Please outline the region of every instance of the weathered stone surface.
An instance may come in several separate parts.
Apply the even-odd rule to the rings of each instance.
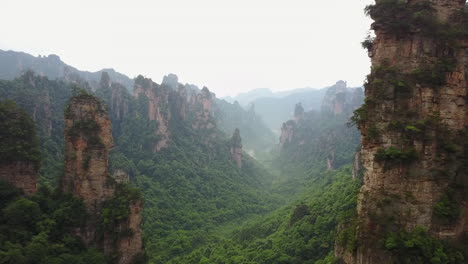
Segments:
[[[109,180],[108,171],[108,160],[109,150],[113,145],[111,128],[111,124],[106,112],[101,103],[93,97],[87,96],[81,96],[72,98],[66,111],[65,124],[65,172],[61,183],[61,187],[64,192],[72,193],[76,197],[82,198],[86,206],[93,212],[97,212],[104,201],[113,195],[114,189],[106,184]],[[83,128],[83,126],[92,126],[92,129]]]
[[[468,110],[466,106],[467,94],[465,75],[465,52],[463,46],[455,45],[449,48],[440,44],[440,39],[424,36],[418,31],[403,36],[399,36],[374,23],[376,36],[371,52],[373,69],[380,66],[397,69],[399,74],[412,75],[417,68],[432,67],[450,57],[456,61],[455,67],[446,73],[446,81],[437,87],[417,81],[410,86],[408,92],[403,95],[390,86],[383,93],[370,84],[366,88],[366,95],[369,102],[366,109],[366,120],[359,126],[363,136],[361,156],[364,173],[364,184],[358,197],[358,216],[359,226],[357,231],[358,247],[356,252],[348,252],[338,246],[336,250],[337,255],[347,264],[395,263],[393,257],[377,243],[386,232],[385,219],[392,218],[393,228],[409,231],[420,225],[426,227],[433,236],[460,242],[468,230],[466,215],[467,207],[466,200],[460,203],[461,213],[458,220],[449,225],[442,224],[435,219],[433,212],[434,206],[454,183],[467,181],[467,174],[463,159],[457,154],[445,151],[443,138],[452,140],[461,148],[465,147],[461,142],[464,136]],[[460,26],[461,21],[455,17],[463,11],[465,1],[435,0],[431,2],[436,11],[436,15],[440,22],[447,22],[452,26]],[[379,149],[390,147],[402,149],[414,148],[418,156],[416,161],[408,163],[400,162],[391,164],[387,161],[376,161],[376,154]],[[443,130],[429,127],[418,137],[408,137],[408,131],[397,131],[388,128],[397,121],[407,125],[423,120],[431,120],[435,115]],[[379,134],[373,138],[368,137],[372,129],[379,129]],[[409,0],[408,6],[418,2]],[[387,201],[387,205],[383,205],[382,201]]]
[[[122,171],[118,171],[114,174],[116,181],[108,174],[108,162],[109,152],[113,144],[110,120],[100,101],[91,95],[83,94],[72,98],[66,111],[65,124],[65,172],[61,182],[61,190],[83,200],[89,215],[86,226],[76,231],[77,235],[81,237],[87,246],[102,248],[106,255],[118,254],[118,264],[131,264],[134,257],[144,253],[141,226],[141,214],[142,206],[140,200],[134,201],[128,205],[130,213],[128,217],[120,222],[116,228],[120,231],[131,231],[131,235],[115,238],[114,233],[110,234],[104,232],[101,237],[97,231],[102,208],[108,200],[114,198],[117,192],[117,182],[128,182],[128,175]]]
[[[118,263],[121,264],[132,264],[135,257],[143,253],[143,247],[144,249],[143,240],[143,233],[141,228],[142,218],[142,204],[140,200],[138,202],[130,204],[130,216],[120,227],[122,230],[130,228],[133,232],[132,236],[126,237],[121,238],[118,242],[117,247],[117,251],[121,256]]]
[[[148,100],[148,116],[150,121],[157,121],[158,127],[155,133],[159,139],[155,142],[153,150],[157,152],[169,146],[171,135],[169,124],[173,119],[190,120],[191,127],[195,130],[205,130],[209,136],[205,140],[207,144],[215,135],[216,122],[213,117],[213,107],[215,96],[205,87],[201,90],[195,86],[187,84],[183,85],[177,82],[176,76],[169,75],[164,78],[162,85],[158,85],[151,80],[140,76],[135,81],[134,97],[145,96]]]
[[[295,125],[296,125],[295,121],[293,121],[291,120],[284,123],[283,124],[281,128],[280,143],[281,148],[284,144],[292,142],[292,141],[294,137],[294,133]]]
[[[155,132],[160,138],[155,144],[153,148],[155,152],[159,152],[161,149],[166,148],[169,144],[170,136],[170,132],[168,128],[169,125],[170,113],[168,110],[168,100],[170,91],[167,86],[161,86],[155,83],[150,79],[146,79],[140,75],[135,81],[134,94],[136,98],[143,95],[148,99],[148,114],[149,120],[158,122],[158,128]]]

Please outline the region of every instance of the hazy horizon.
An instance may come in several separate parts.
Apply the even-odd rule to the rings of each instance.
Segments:
[[[159,83],[167,73],[177,74],[181,83],[192,83],[200,86],[206,86],[219,97],[232,96],[255,89],[267,88],[275,92],[307,87],[321,88],[329,86],[340,80],[346,80],[351,87],[361,86],[370,66],[369,58],[360,45],[370,27],[370,19],[364,16],[363,9],[371,0],[360,0],[354,3],[333,0],[318,4],[303,0],[297,0],[288,2],[259,0],[254,3],[250,1],[225,2],[210,0],[194,1],[104,1],[96,2],[87,0],[73,3],[55,0],[36,2],[21,0],[6,0],[4,6],[5,12],[0,21],[4,26],[0,30],[3,37],[0,41],[0,49],[26,52],[35,56],[57,54],[65,63],[85,71],[96,71],[106,68],[112,68],[132,78],[139,74],[146,76]],[[19,12],[27,19],[18,19]]]

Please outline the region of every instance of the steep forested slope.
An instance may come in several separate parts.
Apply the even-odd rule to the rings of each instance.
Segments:
[[[173,263],[220,263],[239,264],[243,263],[272,264],[288,263],[292,264],[313,263],[329,264],[334,263],[334,246],[338,224],[346,222],[354,214],[360,182],[351,178],[351,169],[349,166],[336,171],[319,174],[311,174],[304,192],[295,199],[291,204],[265,216],[253,219],[234,231],[229,239],[220,240],[207,246],[197,250],[185,257],[176,258]]]
[[[271,192],[276,194],[284,201],[288,201],[288,205],[263,216],[254,218],[234,230],[228,238],[220,240],[199,249],[186,256],[175,258],[173,263],[299,263],[335,263],[334,252],[335,240],[354,246],[353,234],[347,233],[337,236],[339,224],[349,223],[354,219],[358,191],[361,185],[359,176],[353,178],[353,158],[359,143],[359,134],[355,128],[347,126],[351,112],[362,104],[363,94],[362,89],[354,89],[334,87],[328,89],[319,111],[305,112],[301,104],[297,104],[294,113],[294,119],[285,123],[282,131],[280,152],[271,167],[277,173]]]

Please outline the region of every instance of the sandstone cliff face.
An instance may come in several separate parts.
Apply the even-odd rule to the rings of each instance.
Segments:
[[[91,211],[96,212],[100,209],[100,205],[106,200],[113,195],[114,189],[106,184],[108,180],[108,153],[113,144],[112,140],[111,123],[104,108],[98,100],[88,95],[83,95],[72,98],[66,111],[65,122],[65,173],[61,185],[64,192],[71,193],[75,196],[82,198],[85,204]]]
[[[234,162],[237,166],[238,168],[242,168],[242,146],[240,133],[239,129],[236,128],[234,133],[231,139],[231,144],[230,149],[231,157]]]
[[[170,138],[170,132],[168,127],[169,125],[170,113],[168,110],[168,101],[170,89],[166,86],[161,86],[155,83],[150,79],[147,79],[141,76],[140,76],[135,80],[134,95],[137,98],[144,95],[148,100],[148,116],[149,120],[153,121],[157,121],[158,125],[158,129],[154,133],[161,138],[155,143],[153,150],[157,152],[164,148],[168,146]]]
[[[122,206],[128,206],[129,215],[121,220],[109,219],[104,221],[104,217],[113,217],[106,215],[110,212],[103,209],[113,205],[117,196],[122,196],[122,187],[111,178],[108,171],[108,162],[109,152],[113,144],[110,120],[101,102],[93,96],[84,93],[71,99],[65,114],[65,172],[61,182],[61,188],[63,192],[68,193],[83,200],[89,214],[87,222],[85,227],[76,232],[82,238],[87,246],[94,246],[103,249],[105,254],[110,256],[117,253],[119,264],[131,264],[134,258],[143,254],[142,233],[140,226],[141,222],[141,199],[128,199],[128,204]],[[115,226],[109,227],[108,221],[118,221]]]
[[[294,121],[291,120],[284,123],[283,124],[281,128],[280,142],[280,146],[281,148],[284,144],[292,142],[292,141],[294,137],[294,129],[296,125],[295,121]]]
[[[200,93],[195,94],[192,98],[190,110],[194,110],[195,116],[194,122],[192,123],[192,127],[196,130],[212,130],[217,126],[213,117],[213,100],[214,95],[204,86]]]
[[[120,254],[119,264],[134,264],[136,259],[144,254],[143,249],[144,248],[143,241],[143,233],[141,228],[142,218],[142,201],[137,201],[137,202],[130,204],[130,216],[127,220],[120,224],[119,229],[124,232],[129,229],[133,231],[131,236],[125,236],[119,239],[117,243],[116,250]],[[112,249],[108,251],[112,253]]]
[[[135,81],[134,97],[138,98],[144,96],[148,101],[148,118],[152,121],[157,121],[158,127],[155,133],[159,138],[155,144],[154,151],[157,152],[169,146],[171,138],[171,132],[169,126],[170,122],[177,122],[182,121],[186,122],[196,131],[202,131],[208,134],[205,141],[208,144],[212,138],[216,136],[216,123],[213,114],[213,107],[215,96],[205,87],[200,91],[196,86],[187,84],[183,85],[179,83],[176,75],[170,74],[169,76],[165,76],[162,84],[158,85],[151,80],[140,76]]]
[[[22,81],[26,87],[31,87],[36,93],[37,98],[34,98],[33,105],[29,106],[30,111],[33,121],[37,124],[39,124],[40,130],[39,132],[47,136],[51,136],[52,128],[52,113],[51,109],[52,107],[49,92],[47,88],[41,86],[41,77],[36,76],[34,72],[28,71],[21,77]]]
[[[405,6],[404,12],[397,12],[393,18],[385,17],[384,10],[391,14],[390,6],[379,5],[383,1],[377,1],[377,8],[371,9],[370,14],[376,21],[373,25],[376,37],[371,46],[372,72],[366,84],[366,104],[357,111],[354,120],[358,124],[363,136],[361,154],[364,171],[364,183],[358,201],[358,224],[357,234],[358,246],[355,252],[344,252],[341,247],[336,251],[345,263],[394,263],[395,256],[378,244],[389,230],[412,230],[419,226],[426,227],[433,236],[460,242],[468,230],[467,221],[467,199],[465,191],[467,180],[466,159],[466,148],[467,100],[464,59],[465,53],[463,46],[457,44],[461,39],[456,37],[444,38],[443,34],[451,29],[462,28],[462,17],[465,1],[456,0],[414,1],[399,2]],[[441,220],[434,207],[446,195],[453,196],[460,212],[449,223]],[[436,19],[417,23],[412,21],[415,12],[421,12],[421,8],[426,16],[432,16]],[[407,28],[395,28],[403,19],[408,19]],[[426,23],[439,23],[428,31]],[[452,190],[452,186],[465,186]],[[423,7],[428,3],[432,8]]]
[[[96,95],[103,99],[108,108],[113,128],[114,135],[119,135],[120,132],[124,123],[124,119],[129,115],[130,111],[131,99],[131,95],[128,91],[126,87],[118,83],[112,82],[108,73],[102,71],[100,83],[96,91]]]

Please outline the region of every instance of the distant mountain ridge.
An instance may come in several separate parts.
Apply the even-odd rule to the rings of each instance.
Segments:
[[[94,89],[98,87],[102,72],[107,72],[112,80],[123,85],[130,91],[133,89],[133,79],[112,69],[103,69],[97,72],[81,71],[67,64],[61,60],[59,56],[53,54],[46,56],[40,56],[36,57],[32,55],[22,52],[0,50],[0,79],[8,80],[12,80],[20,76],[26,71],[31,70],[37,74],[55,80],[63,80],[71,82],[87,83]]]
[[[325,99],[327,91],[330,89],[334,90],[339,89],[347,89],[347,83],[340,80],[333,85],[319,89],[313,88],[301,88],[278,92],[272,92],[270,89],[266,88],[255,89],[246,93],[242,93],[233,98],[226,98],[227,101],[236,101],[247,110],[253,105],[254,105],[256,113],[260,116],[268,127],[278,135],[283,122],[286,120],[292,119],[294,115],[293,110],[296,104],[300,103],[305,111],[321,111],[322,100]]]
[[[283,91],[274,92],[267,88],[259,88],[251,90],[247,92],[241,93],[234,97],[229,96],[220,98],[232,103],[236,101],[243,106],[247,106],[255,101],[255,100],[263,98],[279,98],[288,96],[292,94],[303,92],[314,91],[319,89],[308,87],[300,88]]]

